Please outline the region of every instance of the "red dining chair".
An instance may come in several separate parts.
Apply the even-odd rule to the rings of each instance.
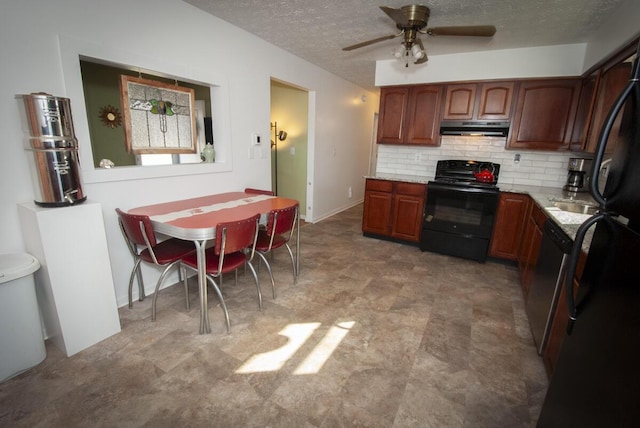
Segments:
[[[121,230],[131,253],[134,258],[134,266],[130,276],[128,292],[129,307],[132,308],[132,289],[134,278],[137,274],[139,290],[139,301],[145,300],[144,286],[140,266],[143,261],[147,263],[159,266],[164,268],[156,284],[152,307],[152,322],[156,317],[156,303],[159,289],[165,277],[172,268],[180,265],[182,259],[190,253],[195,253],[195,247],[192,242],[173,238],[158,242],[150,220],[148,216],[130,214],[116,208]],[[190,308],[189,302],[187,280],[185,273],[182,268],[180,272],[185,288],[186,308]]]
[[[273,298],[276,299],[275,283],[271,267],[265,256],[267,254],[273,254],[272,251],[283,246],[287,248],[291,260],[294,279],[294,285],[297,281],[297,272],[293,254],[289,244],[294,232],[299,212],[299,205],[297,204],[288,208],[271,210],[268,216],[266,228],[259,231],[255,248],[257,253],[264,263],[269,273],[272,286]]]
[[[206,250],[206,264],[205,271],[208,279],[216,293],[220,301],[224,314],[228,333],[230,333],[230,322],[227,308],[223,296],[215,278],[221,278],[222,274],[234,271],[245,264],[249,266],[254,278],[258,294],[259,308],[262,309],[262,297],[257,275],[251,262],[254,256],[260,215],[258,214],[242,220],[220,223],[216,225],[215,238],[215,244]],[[184,257],[182,261],[184,265],[198,271],[197,254],[193,253]],[[203,297],[206,303],[206,288]]]
[[[244,191],[246,193],[255,194],[259,194],[266,195],[275,196],[275,193],[273,191],[267,190],[258,189],[252,188],[245,188]]]

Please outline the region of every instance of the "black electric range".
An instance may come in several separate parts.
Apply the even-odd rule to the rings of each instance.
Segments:
[[[427,194],[424,219],[420,245],[421,250],[437,252],[482,262],[486,261],[499,199],[499,189],[497,185],[500,168],[498,163],[470,160],[443,160],[437,162],[435,178],[427,183]]]

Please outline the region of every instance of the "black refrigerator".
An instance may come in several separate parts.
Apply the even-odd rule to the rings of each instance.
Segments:
[[[569,324],[538,420],[538,427],[640,427],[640,91],[638,59],[636,55],[630,80],[610,111],[600,133],[600,141],[594,157],[590,187],[591,194],[600,206],[600,211],[579,227],[572,252],[565,285],[567,300],[558,304],[568,304],[570,314]],[[614,122],[621,114],[620,133],[609,166],[608,178],[603,190],[597,186],[606,144]],[[573,295],[572,283],[580,250],[585,236],[591,228],[595,228],[577,294]]]

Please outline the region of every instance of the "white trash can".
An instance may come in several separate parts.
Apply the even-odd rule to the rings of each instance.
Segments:
[[[0,382],[7,380],[38,364],[44,360],[46,356],[42,327],[36,295],[33,273],[40,268],[39,260],[28,254],[0,254]]]

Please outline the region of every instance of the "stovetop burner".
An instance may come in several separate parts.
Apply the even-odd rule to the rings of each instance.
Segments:
[[[437,162],[435,178],[434,181],[438,183],[443,183],[461,186],[489,188],[496,188],[500,167],[497,163],[470,160],[441,160]]]

